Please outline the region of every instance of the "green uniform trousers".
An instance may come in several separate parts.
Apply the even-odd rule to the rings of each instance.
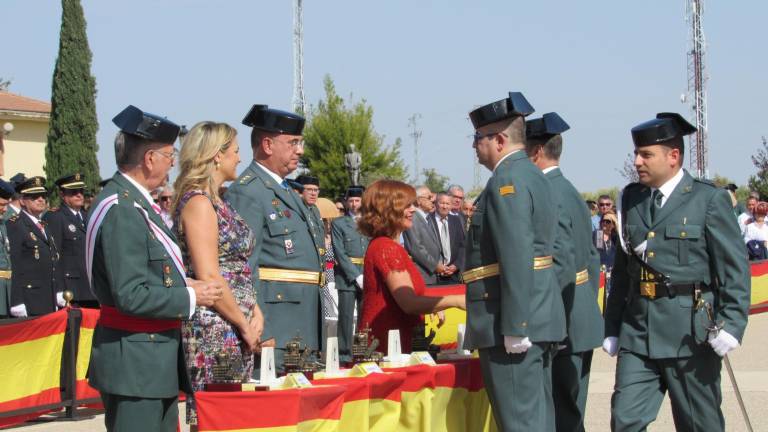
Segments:
[[[675,429],[679,432],[692,431],[724,431],[724,418],[720,409],[722,397],[720,388],[721,358],[709,348],[691,357],[679,358],[654,359],[626,350],[620,350],[618,357],[614,392],[611,402],[611,430],[616,431],[645,431],[648,424],[655,420],[666,392],[669,391]]]
[[[552,391],[557,431],[584,431],[584,420],[593,352],[590,350],[585,352],[574,353],[559,351],[552,360]]]
[[[551,343],[535,343],[527,352],[520,354],[507,354],[503,345],[479,349],[480,364],[486,390],[490,401],[496,424],[500,432],[526,431],[554,431],[554,409],[551,396]]]
[[[351,348],[353,340],[354,311],[356,307],[358,315],[361,314],[362,290],[356,289],[353,291],[338,291],[338,328],[337,332],[339,344],[339,353],[346,356],[351,356]]]
[[[144,432],[148,431],[169,432],[175,432],[179,421],[178,402],[178,396],[173,398],[151,399],[111,394],[102,392],[101,397],[105,410],[105,424],[108,432]]]

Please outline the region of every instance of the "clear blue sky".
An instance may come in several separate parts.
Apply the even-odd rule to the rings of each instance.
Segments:
[[[389,145],[399,136],[403,139],[402,157],[413,170],[413,149],[407,122],[412,113],[421,113],[420,167],[432,167],[464,186],[472,186],[473,169],[468,110],[501,98],[509,91],[522,91],[537,110],[535,116],[557,110],[573,127],[566,134],[562,168],[582,192],[624,184],[617,172],[632,147],[628,129],[662,111],[690,112],[679,100],[686,87],[687,26],[683,0],[611,1],[413,1],[305,0],[305,86],[308,103],[315,104],[323,97],[322,76],[330,73],[341,95],[364,99],[373,106],[375,127]],[[97,99],[99,160],[103,177],[114,172],[112,141],[116,130],[110,119],[129,103],[187,125],[203,120],[225,121],[238,127],[244,147],[242,168],[250,158],[247,129],[239,123],[253,102],[290,109],[292,93],[292,1],[133,0],[124,2],[83,0],[98,92]],[[753,0],[740,2],[708,1],[703,23],[708,43],[710,158],[710,173],[724,174],[742,185],[755,170],[748,157],[759,148],[761,135],[768,135],[765,40],[768,2]],[[51,78],[57,53],[61,8],[56,0],[3,0],[0,4],[0,76],[12,79],[11,91],[44,100],[50,99]],[[482,168],[483,184],[489,174]]]

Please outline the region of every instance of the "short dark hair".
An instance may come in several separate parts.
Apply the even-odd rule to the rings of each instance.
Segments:
[[[532,155],[535,151],[537,147],[541,146],[545,157],[550,160],[559,161],[562,151],[562,143],[563,143],[561,135],[557,134],[547,138],[537,138],[527,139],[525,143],[526,153]]]
[[[598,197],[598,201],[603,200],[611,200],[612,203],[613,201],[613,200],[610,196],[606,194],[603,194]]]
[[[159,143],[153,141],[120,131],[117,135],[114,143],[116,164],[119,168],[126,169],[140,164],[145,153],[154,148],[170,145],[167,143]]]

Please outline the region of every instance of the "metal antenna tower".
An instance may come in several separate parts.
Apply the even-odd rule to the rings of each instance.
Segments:
[[[418,142],[422,135],[422,131],[417,128],[417,122],[422,116],[418,113],[414,113],[409,119],[408,126],[413,128],[413,131],[409,135],[413,138],[414,142],[414,180],[415,184],[419,184],[419,180],[420,176],[419,167]]]
[[[688,80],[687,99],[691,101],[691,108],[693,116],[693,124],[697,127],[698,131],[690,136],[689,140],[690,158],[690,169],[700,178],[708,178],[708,139],[706,86],[708,79],[704,61],[706,46],[702,20],[704,9],[704,0],[686,0],[686,21],[690,26],[687,55],[688,59],[687,76]],[[684,103],[686,98],[682,98]]]
[[[294,65],[293,99],[292,102],[294,111],[305,116],[308,116],[308,109],[305,98],[304,90],[303,67],[303,0],[294,0],[293,29],[293,43]]]

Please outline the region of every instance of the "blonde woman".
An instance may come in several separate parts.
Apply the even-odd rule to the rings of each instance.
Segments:
[[[257,304],[251,280],[251,270],[247,261],[253,247],[254,237],[246,223],[220,196],[219,191],[223,183],[236,179],[236,168],[240,160],[236,130],[225,123],[200,122],[191,129],[184,139],[179,158],[180,172],[174,186],[176,193],[173,204],[174,224],[180,243],[185,262],[189,263],[188,276],[205,281],[220,281],[225,285],[223,298],[209,308],[198,307],[192,320],[186,322],[182,330],[187,362],[194,390],[200,390],[213,379],[212,369],[219,353],[226,353],[230,360],[241,365],[242,378],[250,378],[254,365],[253,352],[259,349],[259,340],[263,326],[263,316]],[[193,425],[197,424],[194,400],[187,400],[187,421]]]

